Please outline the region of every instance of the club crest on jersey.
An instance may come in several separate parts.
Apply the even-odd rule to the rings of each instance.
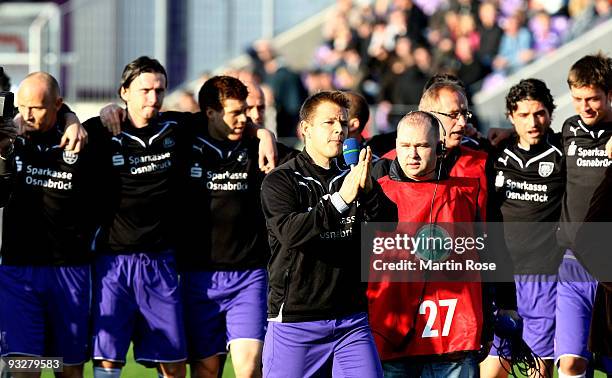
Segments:
[[[78,155],[71,151],[64,150],[62,155],[64,163],[71,165],[76,163],[78,159]]]
[[[236,158],[236,160],[244,165],[247,163],[248,156],[247,151],[243,150],[241,150],[238,154]]]
[[[538,172],[541,177],[549,177],[552,173],[554,169],[554,163],[550,162],[539,162]]]
[[[163,144],[164,148],[170,148],[174,146],[175,145],[175,141],[172,137],[168,137],[163,140]]]

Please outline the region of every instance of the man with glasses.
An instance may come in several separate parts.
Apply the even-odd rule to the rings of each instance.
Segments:
[[[395,143],[398,132],[394,131],[389,133],[376,135],[367,141],[367,145],[370,146],[374,154],[392,160],[395,158]],[[470,124],[473,120],[472,113],[466,110],[465,117],[467,117],[465,131],[460,145],[476,150],[488,150],[489,142],[478,134],[475,128]],[[440,83],[447,84],[455,84],[467,99],[466,90],[463,82],[453,75],[449,74],[436,74],[428,80],[423,89],[423,95],[433,86]],[[460,115],[442,111],[439,118],[445,118],[449,117],[457,119]]]
[[[428,111],[438,115],[444,129],[443,138],[447,151],[443,163],[443,169],[452,177],[478,178],[480,189],[478,197],[479,212],[477,221],[486,221],[487,195],[488,188],[486,174],[487,153],[471,149],[462,145],[468,122],[472,115],[468,108],[468,102],[464,90],[455,83],[441,81],[434,84],[424,92],[419,105],[419,110]],[[496,308],[511,311],[511,315],[516,315],[516,301],[515,286],[510,277],[508,277],[507,283],[499,283],[492,286],[485,286],[485,296],[483,304],[484,323],[482,340],[484,349],[492,340],[492,329],[487,322],[492,320],[491,300],[495,302]],[[489,257],[499,260],[501,256]]]

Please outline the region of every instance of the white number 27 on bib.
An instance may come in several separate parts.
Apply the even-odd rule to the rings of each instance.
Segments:
[[[429,313],[425,327],[421,336],[422,338],[435,337],[439,337],[439,330],[433,328],[438,312],[438,307],[448,307],[442,330],[442,336],[448,336],[449,334],[454,314],[457,302],[457,299],[444,299],[438,301],[438,306],[433,300],[426,300],[422,302],[419,308],[419,314],[425,315],[429,308]]]

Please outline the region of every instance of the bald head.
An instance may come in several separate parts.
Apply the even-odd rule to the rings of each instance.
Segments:
[[[417,181],[430,180],[435,178],[435,173],[437,161],[438,145],[440,144],[438,123],[432,114],[420,111],[408,113],[402,119],[397,126],[397,134],[396,145],[397,159],[405,175],[410,178]]]
[[[262,127],[265,126],[265,99],[263,91],[259,85],[253,82],[246,82],[248,93],[246,100],[247,108],[247,116],[257,125]]]
[[[47,73],[43,72],[36,72],[28,75],[21,83],[17,95],[17,102],[19,111],[25,122],[26,129],[30,131],[36,130],[41,131],[46,131],[53,127],[57,120],[57,114],[63,102],[60,93],[59,85],[56,79]]]
[[[405,132],[405,129],[416,128],[423,128],[428,138],[431,137],[438,141],[440,138],[440,133],[438,121],[436,119],[432,114],[424,111],[415,111],[407,114],[402,118],[398,124],[397,129],[398,134],[401,132]]]

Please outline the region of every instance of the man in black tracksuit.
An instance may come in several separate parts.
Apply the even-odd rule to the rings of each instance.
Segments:
[[[305,150],[295,158],[276,169],[265,178],[262,188],[262,204],[267,224],[272,255],[268,268],[270,283],[268,298],[268,327],[263,354],[264,376],[273,377],[309,376],[317,373],[368,376],[382,376],[381,367],[367,320],[366,285],[360,281],[360,223],[366,221],[397,220],[397,210],[370,176],[371,153],[369,149],[361,151],[359,163],[349,171],[340,171],[335,163],[348,129],[348,101],[341,92],[322,92],[307,98],[300,112],[300,124],[305,140]]]

